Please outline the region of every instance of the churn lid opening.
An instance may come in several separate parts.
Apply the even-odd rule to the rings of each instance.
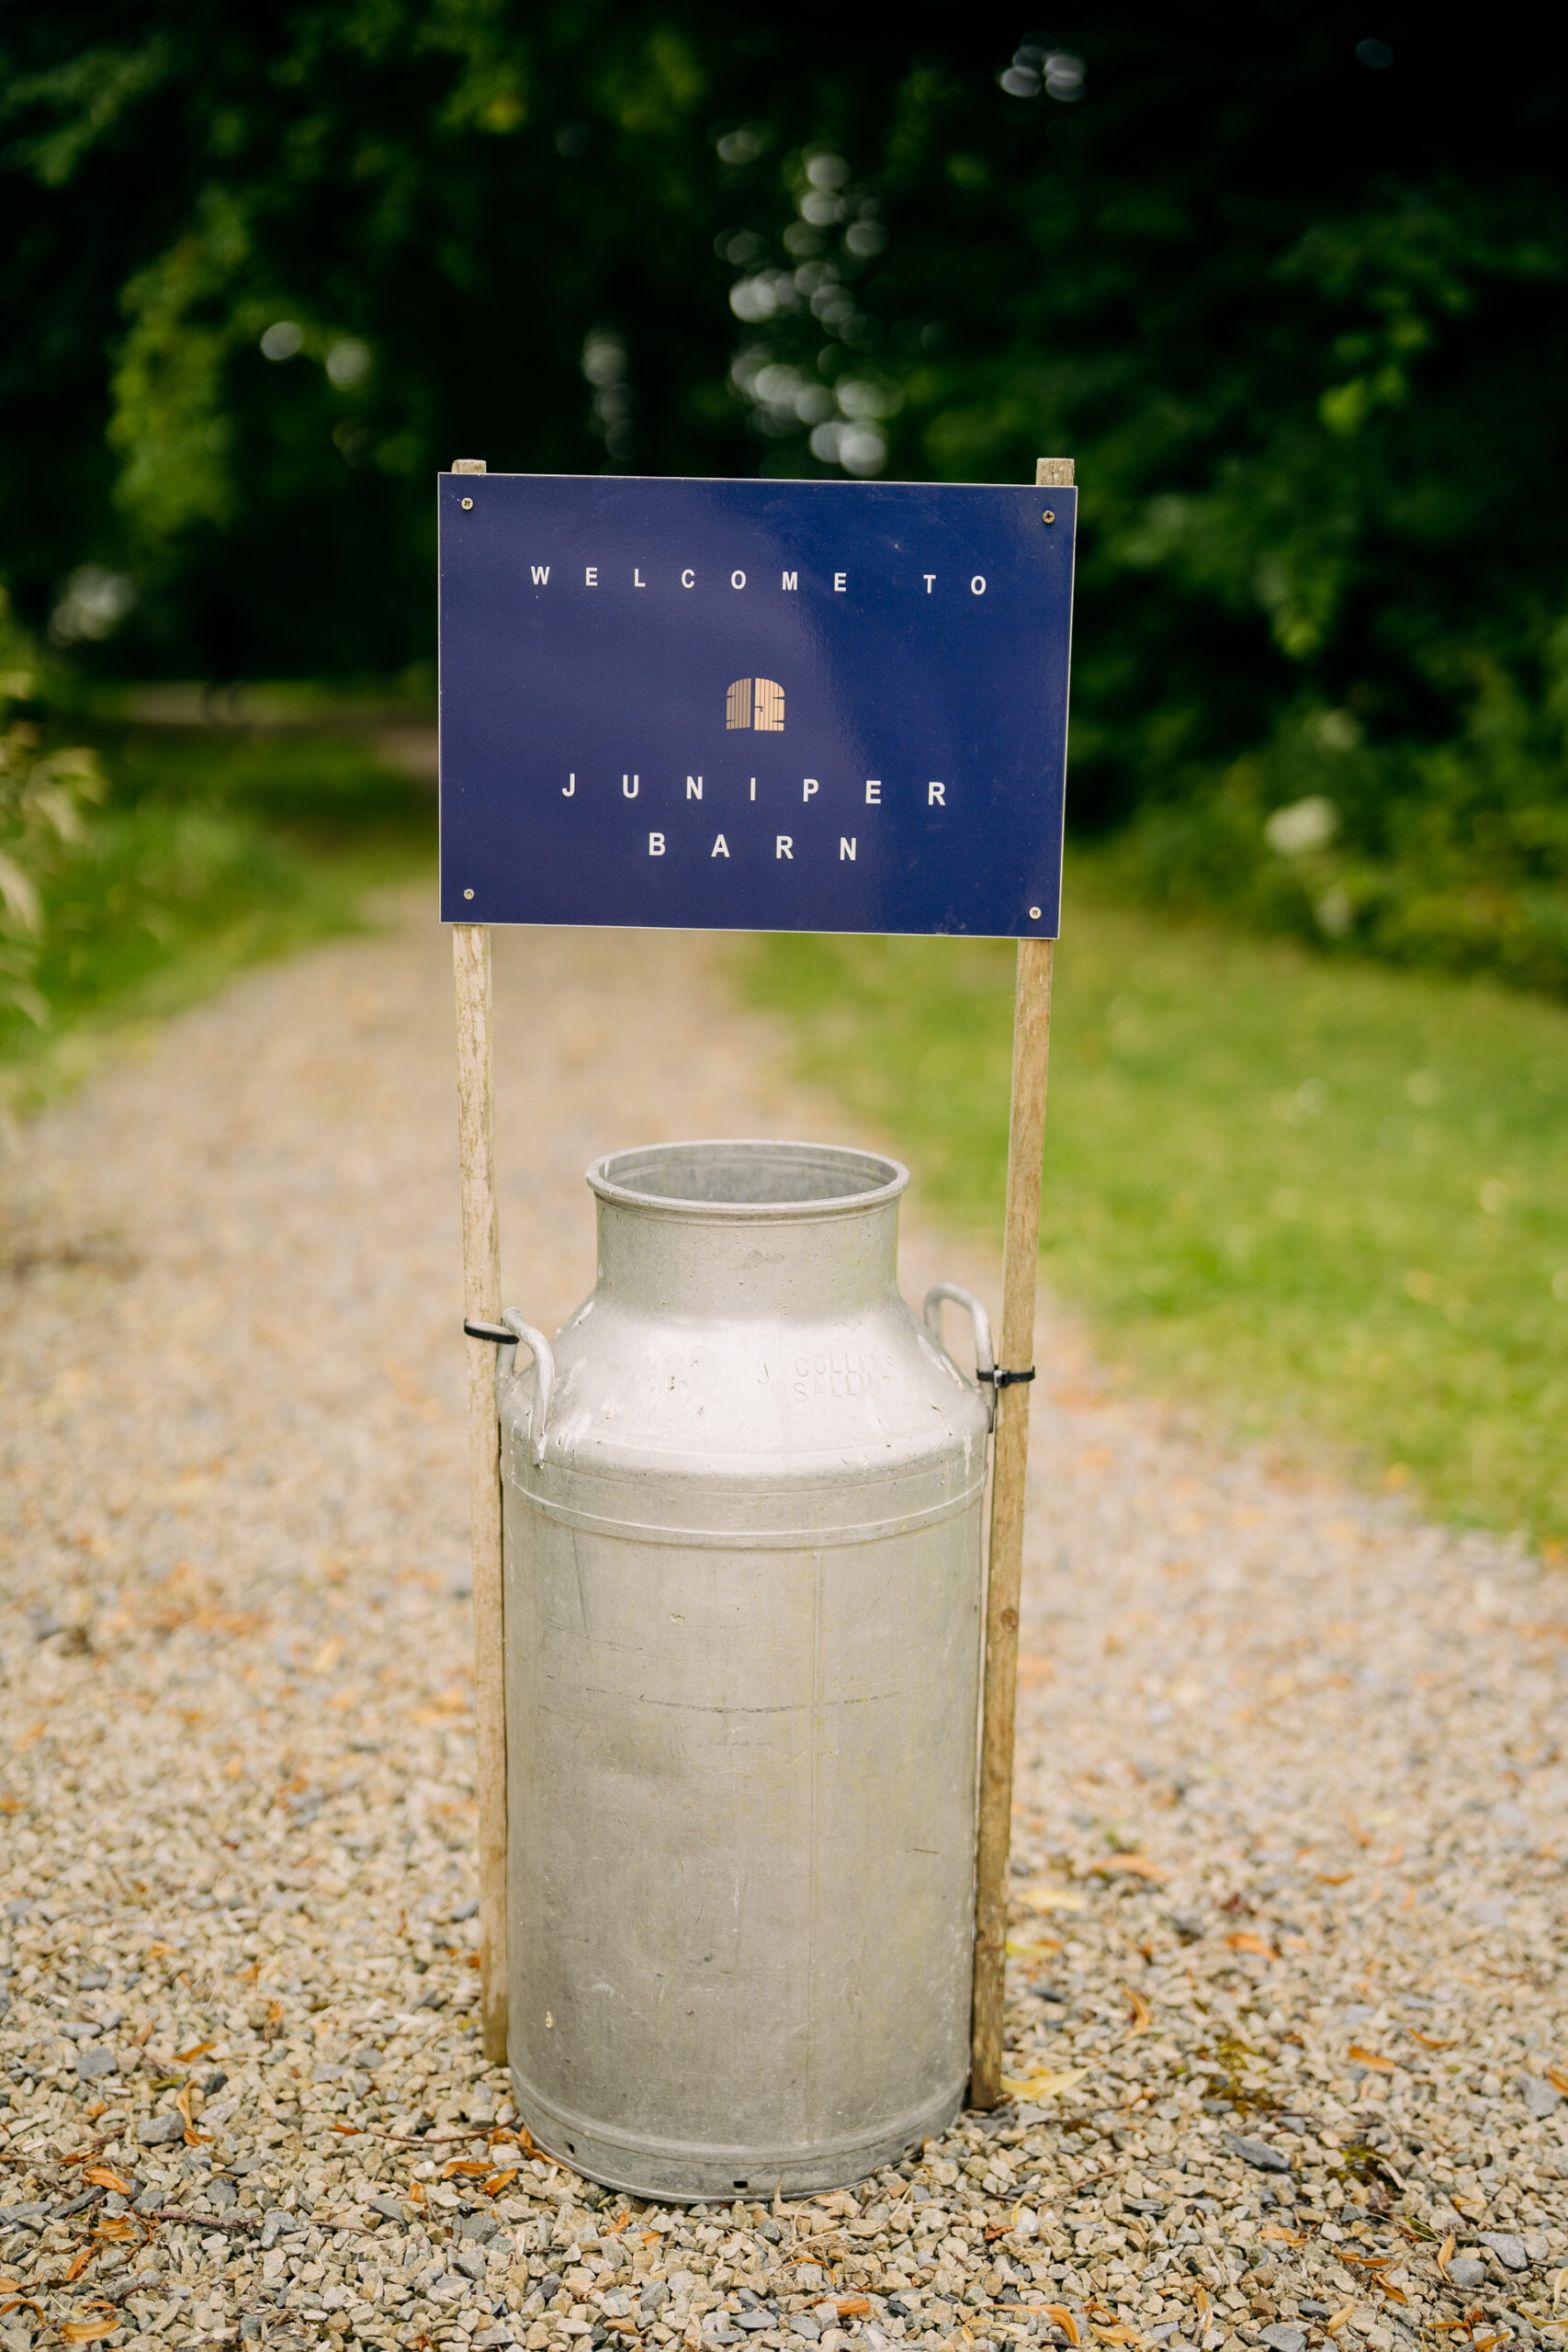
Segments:
[[[601,1198],[631,1205],[640,1203],[671,1208],[749,1211],[870,1206],[896,1198],[909,1182],[908,1170],[894,1159],[848,1148],[783,1140],[721,1139],[646,1147],[607,1155],[587,1170],[587,1182]]]

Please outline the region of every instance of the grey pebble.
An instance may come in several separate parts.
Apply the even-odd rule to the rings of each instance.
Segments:
[[[1271,2352],[1306,2352],[1306,2335],[1304,2330],[1284,2324],[1274,2324],[1261,2328],[1259,2341],[1271,2348]]]
[[[1461,2289],[1472,2289],[1483,2284],[1488,2276],[1484,2263],[1473,2256],[1457,2256],[1450,2259],[1447,2275],[1452,2284]]]
[[[1529,2267],[1529,2258],[1521,2238],[1511,2233],[1477,2233],[1479,2242],[1495,2254],[1507,2269],[1522,2272]]]
[[[1527,2074],[1518,2077],[1517,2087],[1531,2118],[1544,2120],[1551,2116],[1560,2103],[1561,2096],[1551,2083],[1543,2077]]]
[[[171,2111],[144,2119],[138,2126],[137,2135],[139,2143],[144,2146],[164,2146],[182,2142],[184,2137],[184,2124],[180,2115]]]
[[[111,2047],[102,2044],[88,2044],[78,2048],[75,2063],[78,2076],[86,2080],[97,2080],[117,2073],[118,2069],[118,2054]]]
[[[1231,2152],[1248,2165],[1259,2170],[1277,2173],[1288,2173],[1291,2167],[1287,2157],[1266,2142],[1254,2137],[1225,2133],[1224,2140]]]

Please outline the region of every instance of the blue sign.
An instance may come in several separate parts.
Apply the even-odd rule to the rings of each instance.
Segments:
[[[1055,937],[1058,929],[1076,492],[1070,489],[455,474],[439,479],[441,595],[441,913],[449,922]]]

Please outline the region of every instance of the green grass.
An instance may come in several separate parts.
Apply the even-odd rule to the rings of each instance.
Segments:
[[[1201,1396],[1244,1433],[1280,1435],[1413,1492],[1441,1514],[1559,1543],[1568,1527],[1568,1008],[1491,988],[1321,961],[1286,945],[1092,903],[1070,886],[1057,970],[1043,1215],[1043,1272],[1058,1293],[1085,1309],[1137,1380],[1187,1398]],[[794,1023],[802,1074],[828,1086],[909,1159],[922,1200],[964,1228],[998,1236],[1005,1169],[1013,952],[1005,943],[769,937],[742,951],[745,989]]]
[[[33,981],[44,1008],[42,1021],[0,1007],[0,1105],[30,1111],[80,1078],[124,1031],[212,992],[236,969],[358,926],[367,892],[430,867],[434,849],[434,795],[387,766],[353,735],[247,735],[194,729],[91,729],[110,782],[109,800],[43,885],[46,930]]]

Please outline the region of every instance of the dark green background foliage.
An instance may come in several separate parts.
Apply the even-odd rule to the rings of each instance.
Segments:
[[[346,0],[282,8],[231,0],[9,0],[2,54],[6,338],[0,355],[0,561],[25,616],[116,671],[214,676],[392,672],[432,651],[432,472],[460,453],[514,469],[1026,479],[1037,453],[1075,454],[1085,492],[1071,792],[1077,823],[1117,835],[1123,876],[1166,898],[1219,898],[1262,922],[1399,956],[1486,964],[1534,985],[1568,986],[1568,522],[1553,471],[1564,368],[1568,124],[1561,32],[1491,30],[1413,6],[1130,6],[1032,27],[998,10],[798,8],[765,17],[697,0]],[[135,606],[98,642],[113,613],[86,565],[135,582]]]

